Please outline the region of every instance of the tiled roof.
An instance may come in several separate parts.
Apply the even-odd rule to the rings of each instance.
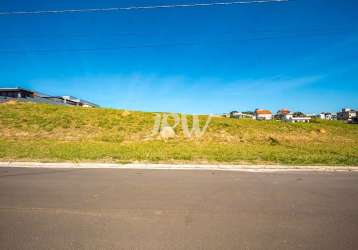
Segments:
[[[291,112],[287,109],[282,109],[277,112],[280,114],[281,114],[285,115],[290,113]]]
[[[267,115],[272,114],[272,112],[268,110],[256,110],[256,112],[254,112],[258,115]]]

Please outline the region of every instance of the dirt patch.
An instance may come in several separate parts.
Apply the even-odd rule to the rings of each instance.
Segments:
[[[4,102],[3,103],[3,104],[8,105],[14,105],[18,103],[16,100],[8,100]]]

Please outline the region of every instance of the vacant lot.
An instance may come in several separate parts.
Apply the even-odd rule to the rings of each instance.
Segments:
[[[140,161],[159,162],[238,163],[291,164],[305,165],[309,164],[348,165],[358,165],[358,126],[345,124],[339,121],[315,121],[310,124],[292,124],[275,121],[262,122],[251,120],[237,120],[226,118],[213,118],[204,137],[193,139],[185,138],[181,126],[175,127],[177,137],[169,140],[164,140],[155,136],[151,136],[156,114],[109,109],[92,109],[25,103],[0,104],[0,157],[1,161],[14,160],[39,161],[87,161],[110,162],[125,162]],[[205,125],[206,117],[201,116],[201,126]],[[187,117],[190,122],[192,117]]]

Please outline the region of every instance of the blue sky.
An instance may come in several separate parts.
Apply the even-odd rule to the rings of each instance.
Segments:
[[[281,108],[307,112],[336,111],[343,107],[358,108],[358,0],[292,0],[288,2],[197,8],[124,11],[120,12],[0,16],[0,87],[21,86],[54,95],[73,95],[109,107],[149,111],[161,111],[195,113],[220,113],[235,110],[253,110],[257,108],[266,108],[275,111]],[[94,0],[61,1],[39,0],[0,0],[0,11],[97,8],[204,2],[218,2],[205,0],[146,1]]]

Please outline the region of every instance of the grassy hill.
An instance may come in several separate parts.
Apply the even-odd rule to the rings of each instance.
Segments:
[[[345,124],[339,121],[315,121],[309,124],[292,124],[275,121],[236,120],[228,118],[213,118],[203,138],[185,139],[181,126],[176,127],[177,138],[166,140],[161,139],[156,136],[150,136],[153,128],[155,115],[151,113],[137,112],[109,109],[93,109],[26,103],[12,103],[0,105],[0,161],[14,160],[19,161],[87,161],[110,162],[131,162],[135,161],[154,162],[232,163],[289,164],[305,165],[309,164],[346,165],[358,165],[358,126]],[[206,117],[202,116],[201,121],[202,125],[206,122]]]

